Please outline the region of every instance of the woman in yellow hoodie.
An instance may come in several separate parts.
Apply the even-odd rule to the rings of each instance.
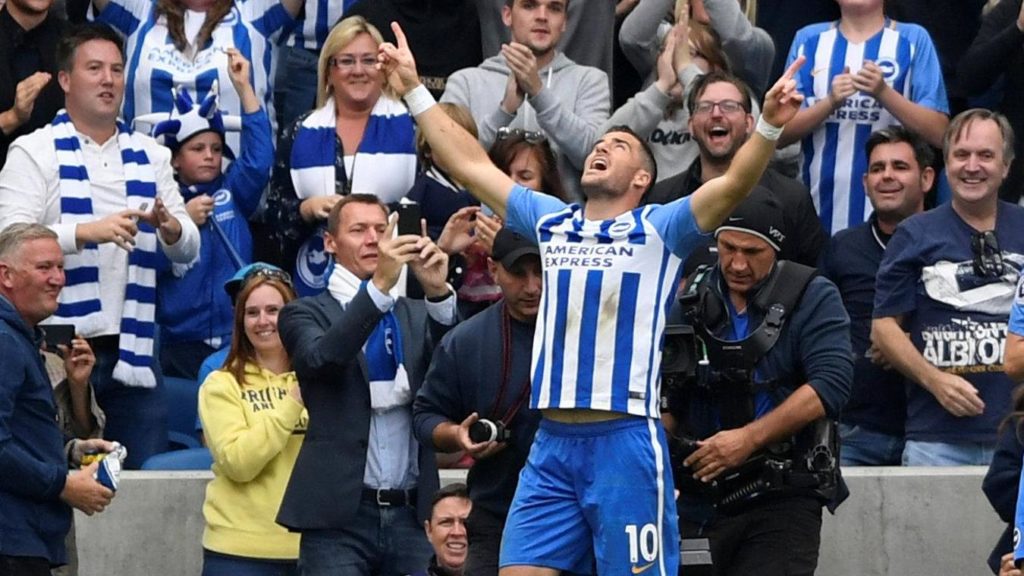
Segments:
[[[267,268],[255,268],[243,281],[236,301],[232,345],[223,368],[211,373],[200,389],[199,411],[208,444],[214,459],[214,478],[207,487],[204,511],[206,525],[203,537],[204,559],[203,576],[291,576],[295,574],[299,547],[299,535],[290,533],[275,523],[275,517],[303,439],[308,419],[294,372],[277,332],[277,315],[286,303],[296,297],[288,274]]]

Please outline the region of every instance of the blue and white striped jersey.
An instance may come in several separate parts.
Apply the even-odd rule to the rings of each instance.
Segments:
[[[224,114],[241,116],[241,103],[228,74],[226,48],[235,47],[251,62],[251,79],[257,96],[273,123],[275,117],[272,94],[275,43],[281,32],[295,22],[278,0],[235,0],[233,7],[213,32],[211,41],[191,56],[184,54],[175,47],[168,32],[165,17],[157,16],[155,0],[112,0],[97,19],[114,27],[126,36],[126,87],[122,112],[123,119],[130,124],[136,117],[158,112],[169,112],[173,107],[172,87],[186,87],[198,102],[207,95],[216,79],[219,85],[219,108]],[[239,132],[228,132],[227,144],[239,155]]]
[[[605,221],[585,221],[582,208],[516,185],[508,202],[507,226],[539,243],[545,284],[533,346],[531,408],[558,408],[607,410],[655,418],[659,418],[661,349],[666,315],[676,293],[683,260],[704,238],[690,210],[688,197],[663,206],[650,204]]]
[[[299,22],[294,33],[288,40],[288,45],[316,51],[320,51],[331,29],[358,0],[304,0],[304,16]]]
[[[820,100],[828,98],[833,78],[849,68],[850,73],[857,73],[866,61],[876,62],[883,70],[888,85],[914,103],[943,112],[948,113],[948,101],[937,55],[928,33],[920,26],[887,20],[883,29],[862,44],[851,43],[840,32],[838,22],[818,23],[800,29],[794,39],[787,61],[787,66],[802,54],[808,59],[797,76],[798,89],[805,95],[804,106],[811,106]],[[873,209],[864,192],[862,179],[867,167],[865,145],[872,132],[900,122],[872,96],[859,92],[850,97],[802,142],[802,177],[809,188],[825,230],[832,234],[865,221]]]

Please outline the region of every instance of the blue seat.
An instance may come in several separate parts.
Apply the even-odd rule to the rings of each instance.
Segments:
[[[168,437],[171,450],[198,448],[202,446],[201,439],[196,429],[199,385],[196,381],[182,378],[165,376],[163,382],[168,410]]]
[[[171,451],[154,455],[147,459],[141,466],[141,470],[208,470],[212,467],[213,459],[209,450],[205,447]]]

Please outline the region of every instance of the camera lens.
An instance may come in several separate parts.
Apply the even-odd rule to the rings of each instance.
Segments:
[[[481,419],[471,425],[469,429],[469,438],[475,443],[479,443],[491,441],[497,439],[497,428],[493,422],[485,419]]]

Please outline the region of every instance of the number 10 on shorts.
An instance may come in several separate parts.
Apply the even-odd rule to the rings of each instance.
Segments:
[[[640,556],[646,562],[652,562],[656,559],[659,545],[660,538],[657,527],[653,523],[649,523],[642,526],[639,530],[637,524],[630,524],[626,525],[624,530],[629,541],[630,558],[630,562],[634,564],[640,562]]]

